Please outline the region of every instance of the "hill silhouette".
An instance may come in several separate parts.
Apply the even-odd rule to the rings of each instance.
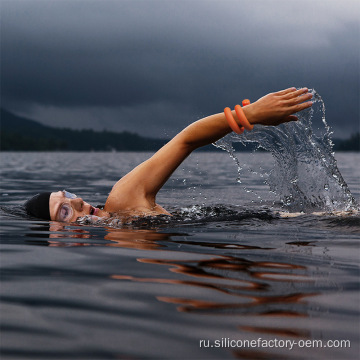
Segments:
[[[18,116],[2,108],[0,110],[1,127],[0,150],[3,151],[110,151],[114,150],[119,151],[156,151],[169,140],[144,137],[137,134],[125,131],[120,133],[107,131],[95,131],[90,129],[78,130],[63,128],[56,128],[44,125],[36,121]],[[348,139],[344,140],[340,139],[333,139],[334,147],[334,151],[360,151],[360,134],[358,131]],[[252,151],[253,147],[249,146],[245,147],[239,143],[234,144],[236,151]],[[210,145],[200,149],[204,151],[222,151]]]
[[[105,130],[101,132],[89,129],[85,130],[78,130],[63,128],[55,128],[43,125],[33,120],[27,119],[13,114],[1,108],[1,136],[0,149],[4,151],[46,151],[50,150],[71,151],[109,151],[113,150],[122,151],[155,151],[165,144],[167,140],[143,137],[135,133],[125,132],[118,133]]]

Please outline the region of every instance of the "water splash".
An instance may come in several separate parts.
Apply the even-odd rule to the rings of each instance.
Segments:
[[[268,222],[279,218],[279,214],[271,211],[271,209],[264,207],[248,209],[237,206],[221,205],[205,206],[207,205],[195,205],[171,211],[172,215],[138,216],[129,217],[125,219],[121,216],[114,215],[108,218],[103,218],[92,215],[86,215],[76,220],[77,224],[114,228],[143,229],[176,227],[186,225],[192,226],[202,224],[207,224],[217,226],[226,226],[226,222],[231,224],[248,222],[264,221]]]
[[[238,182],[241,182],[241,165],[235,153],[232,143],[239,142],[244,145],[251,144],[256,146],[255,151],[261,148],[272,153],[274,160],[274,167],[265,181],[273,192],[279,197],[283,207],[290,211],[298,211],[307,212],[320,210],[331,211],[339,210],[346,211],[357,209],[357,205],[337,166],[333,151],[333,144],[331,140],[331,130],[325,119],[325,105],[321,97],[313,88],[309,90],[313,95],[313,107],[297,114],[299,121],[282,124],[276,127],[262,126],[257,126],[250,132],[246,132],[241,135],[233,133],[218,141],[214,145],[227,151],[237,164],[238,172]]]

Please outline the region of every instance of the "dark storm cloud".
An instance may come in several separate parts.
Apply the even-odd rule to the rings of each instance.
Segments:
[[[359,128],[359,63],[358,43],[359,39],[358,6],[356,1],[345,1],[340,4],[330,1],[254,1],[250,3],[243,1],[88,1],[35,1],[3,0],[1,9],[2,105],[9,109],[56,126],[87,127],[101,129],[141,131],[146,128],[146,135],[159,136],[170,135],[198,117],[220,111],[224,106],[233,105],[246,96],[254,100],[268,92],[291,86],[303,86],[314,87],[326,101],[328,120],[338,136],[345,136]]]

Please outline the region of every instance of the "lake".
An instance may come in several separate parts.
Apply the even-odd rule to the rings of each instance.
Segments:
[[[103,204],[113,184],[121,177],[152,154],[131,152],[91,153],[11,153],[1,153],[1,359],[295,359],[356,359],[359,354],[359,260],[360,218],[356,211],[312,211],[300,213],[285,207],[278,190],[270,192],[266,182],[273,165],[271,153],[238,153],[241,171],[227,152],[194,152],[183,164],[162,189],[157,199],[158,203],[174,214],[173,218],[143,219],[125,226],[115,222],[103,224],[87,222],[68,224],[29,219],[23,216],[20,206],[27,198],[40,191],[69,190],[93,205]],[[339,170],[358,204],[360,197],[360,153],[337,153],[336,158]]]

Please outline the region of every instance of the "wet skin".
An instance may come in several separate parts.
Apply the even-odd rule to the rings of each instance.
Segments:
[[[77,218],[87,215],[94,215],[102,217],[110,215],[107,212],[100,209],[94,207],[86,202],[80,197],[72,199],[66,198],[63,191],[59,191],[51,193],[49,203],[51,220],[58,221],[63,221],[59,217],[60,207],[61,209],[62,204],[68,204],[71,206],[73,214],[71,218],[67,219],[66,218],[66,222],[75,222]]]
[[[166,210],[156,203],[156,196],[158,192],[181,163],[197,148],[213,143],[231,132],[230,128],[224,113],[218,113],[199,120],[189,125],[159,150],[149,159],[140,164],[118,181],[113,187],[106,201],[104,210],[97,209],[79,198],[68,199],[62,191],[52,193],[50,197],[50,216],[52,220],[68,222],[74,222],[77,218],[87,215],[95,215],[101,217],[109,217],[111,213],[124,217],[155,215],[163,214],[170,215]],[[312,106],[311,100],[312,95],[307,88],[300,89],[291,88],[266,95],[255,102],[244,107],[243,112],[251,125],[275,126],[286,122],[298,120],[296,113]],[[233,111],[234,121],[239,122],[235,111]]]

